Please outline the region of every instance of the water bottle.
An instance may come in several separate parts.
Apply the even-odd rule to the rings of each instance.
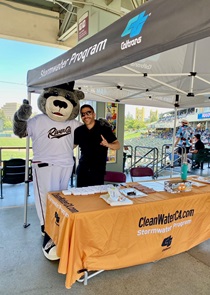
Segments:
[[[188,166],[187,162],[183,162],[181,169],[181,178],[184,182],[185,181],[187,180],[187,176]]]

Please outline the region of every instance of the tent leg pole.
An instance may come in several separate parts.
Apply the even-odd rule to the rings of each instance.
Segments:
[[[174,123],[173,134],[172,150],[171,158],[173,159],[171,160],[172,164],[171,165],[170,177],[171,179],[173,175],[174,161],[174,154],[175,142],[176,130],[177,114],[177,109],[179,106],[179,95],[176,95],[174,107],[175,107]]]
[[[26,157],[25,174],[25,189],[24,206],[24,222],[23,227],[26,228],[31,225],[27,222],[28,200],[29,182],[29,149],[30,141],[29,137],[26,137]],[[31,103],[31,93],[28,92],[28,98],[30,105]]]
[[[193,95],[194,93],[194,82],[196,73],[195,70],[196,59],[197,47],[197,42],[194,42],[193,45],[193,57],[192,64],[191,79],[191,83],[189,95]]]
[[[31,225],[27,222],[27,217],[28,201],[28,189],[29,183],[26,182],[25,185],[25,192],[24,207],[24,223],[23,227],[26,228]]]

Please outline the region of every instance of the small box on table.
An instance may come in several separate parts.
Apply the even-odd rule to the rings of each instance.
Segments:
[[[189,181],[184,181],[180,179],[181,180],[169,180],[164,182],[164,187],[165,191],[172,193],[187,192],[191,191],[192,189],[192,183]]]

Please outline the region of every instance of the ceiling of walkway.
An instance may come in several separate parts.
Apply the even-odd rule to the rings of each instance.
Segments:
[[[85,4],[92,5],[99,8],[103,5],[95,3],[98,1],[93,2],[84,0],[79,1],[61,0],[63,1],[57,0],[35,0],[37,1],[31,0],[7,0],[8,5],[11,4],[21,4],[29,6],[32,8],[34,7],[43,9],[47,11],[53,11],[59,13],[59,31],[57,32],[58,40],[62,41],[66,40],[66,36],[67,32],[72,31],[75,33],[77,29],[77,9],[82,8]],[[122,16],[128,12],[136,8],[149,0],[121,0],[121,11],[118,11],[118,14]],[[104,0],[105,9],[109,8],[109,4],[116,0]],[[71,37],[71,33],[69,33],[69,38]]]

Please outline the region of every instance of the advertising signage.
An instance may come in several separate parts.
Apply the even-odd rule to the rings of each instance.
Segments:
[[[210,118],[210,112],[205,112],[207,113],[202,113],[198,114],[198,119],[206,119]]]

